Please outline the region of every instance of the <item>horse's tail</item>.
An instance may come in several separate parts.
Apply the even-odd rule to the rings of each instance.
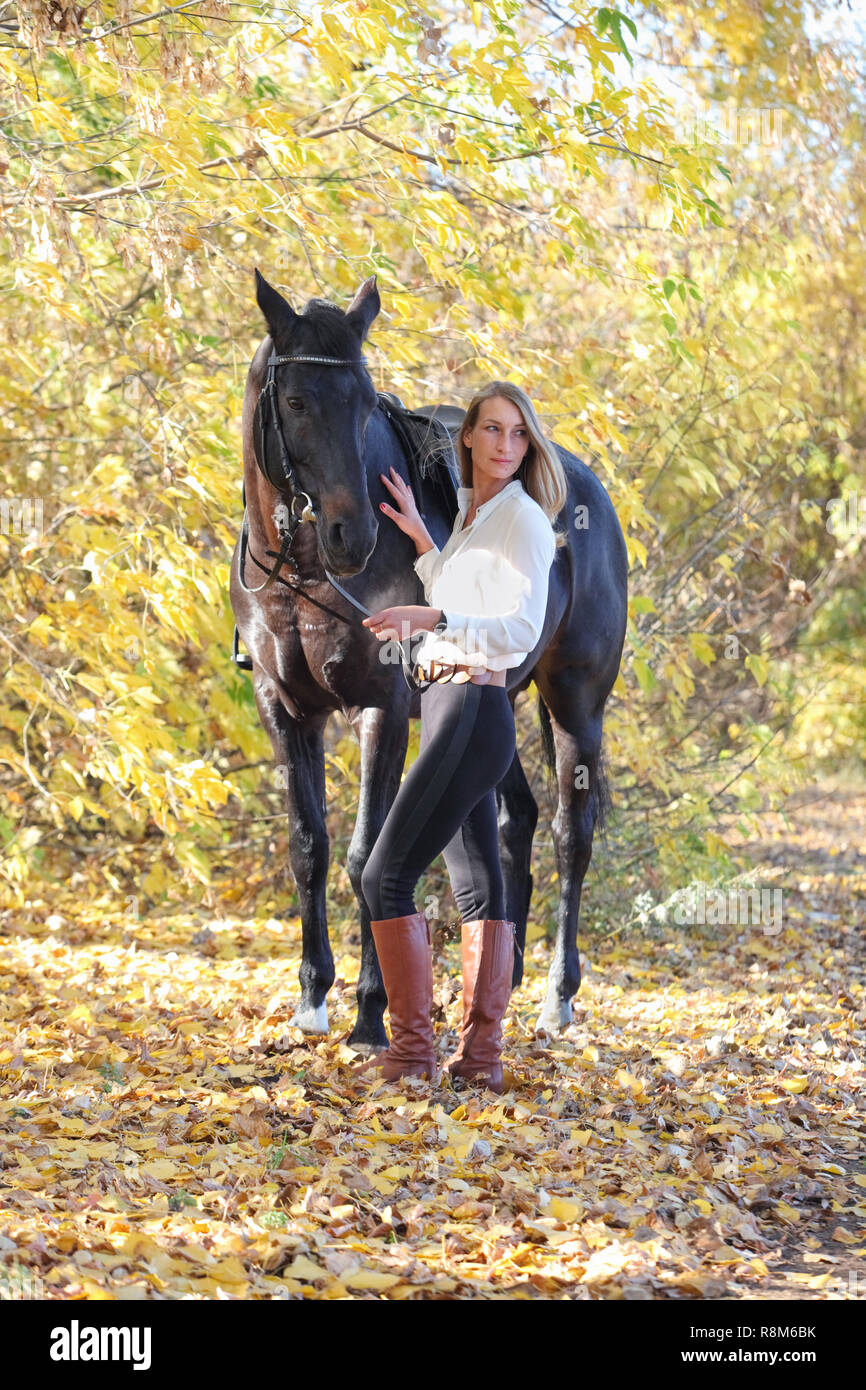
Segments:
[[[552,793],[556,794],[556,751],[549,711],[540,694],[537,699],[541,736],[543,758],[548,780],[548,786]],[[612,806],[612,799],[608,777],[604,748],[602,743],[597,767],[595,796],[596,806],[596,830],[605,831]]]
[[[604,744],[603,740],[599,752],[596,787],[596,808],[597,812],[596,829],[604,834],[607,827],[609,814],[612,808],[612,797],[607,772]]]
[[[549,711],[539,692],[537,699],[537,704],[540,726],[543,758],[546,771],[549,789],[555,792],[555,774],[556,762],[555,745]]]

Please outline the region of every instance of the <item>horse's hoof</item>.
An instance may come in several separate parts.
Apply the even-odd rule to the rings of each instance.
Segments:
[[[290,1026],[298,1028],[306,1034],[329,1034],[329,1022],[327,1006],[324,1002],[317,1007],[307,1006],[299,1006],[290,1020]]]
[[[546,1003],[536,1023],[536,1031],[542,1030],[553,1036],[570,1026],[572,1019],[572,1009],[571,1002],[567,1000]]]
[[[388,1035],[381,1023],[377,1024],[366,1021],[357,1022],[346,1042],[346,1046],[358,1053],[367,1056],[387,1049],[389,1045]]]

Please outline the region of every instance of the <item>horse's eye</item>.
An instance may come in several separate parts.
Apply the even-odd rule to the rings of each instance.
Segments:
[[[304,401],[299,398],[289,398],[287,404],[292,411],[303,411],[304,407]]]

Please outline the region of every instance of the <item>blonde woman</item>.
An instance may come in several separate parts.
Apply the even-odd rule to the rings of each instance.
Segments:
[[[426,633],[416,655],[422,678],[433,681],[421,695],[421,735],[418,756],[405,776],[363,871],[362,884],[388,1000],[391,1028],[390,1047],[365,1064],[391,1080],[403,1075],[436,1076],[431,1014],[433,989],[430,930],[424,913],[415,911],[414,890],[421,875],[442,852],[462,920],[463,1016],[458,1049],[445,1065],[452,1075],[482,1081],[496,1091],[502,1091],[501,1027],[510,994],[514,955],[514,923],[506,919],[494,789],[511,764],[515,751],[514,715],[506,690],[506,670],[521,665],[539,643],[547,607],[549,573],[557,545],[566,542],[553,525],[566,500],[566,479],[555,449],[545,440],[530,399],[513,383],[493,381],[471,400],[457,439],[462,484],[452,536],[439,552],[417,510],[411,490],[395,471],[383,479],[396,504],[381,503],[382,511],[414,541],[419,555],[415,563],[429,606],[399,605],[372,614],[363,621],[380,640],[402,639],[421,630]]]

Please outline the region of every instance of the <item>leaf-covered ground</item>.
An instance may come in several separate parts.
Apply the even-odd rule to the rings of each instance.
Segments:
[[[457,1298],[722,1299],[863,1297],[866,1286],[866,1178],[861,1101],[864,994],[860,969],[866,862],[859,848],[866,795],[827,795],[766,824],[766,837],[749,851],[784,890],[784,928],[774,936],[754,926],[652,925],[583,944],[585,975],[570,1031],[554,1039],[531,1032],[543,995],[549,947],[539,940],[527,949],[527,980],[511,1001],[506,1046],[513,1084],[505,1095],[409,1082],[392,1085],[357,1078],[344,1042],[353,1016],[357,955],[337,941],[338,982],[331,994],[332,1036],[308,1041],[288,1024],[297,990],[299,923],[162,913],[136,922],[78,888],[4,916],[0,938],[2,1109],[0,1168],[0,1276],[6,1292],[50,1298]],[[459,1006],[458,948],[452,939],[437,956],[439,1042],[447,1050]]]

